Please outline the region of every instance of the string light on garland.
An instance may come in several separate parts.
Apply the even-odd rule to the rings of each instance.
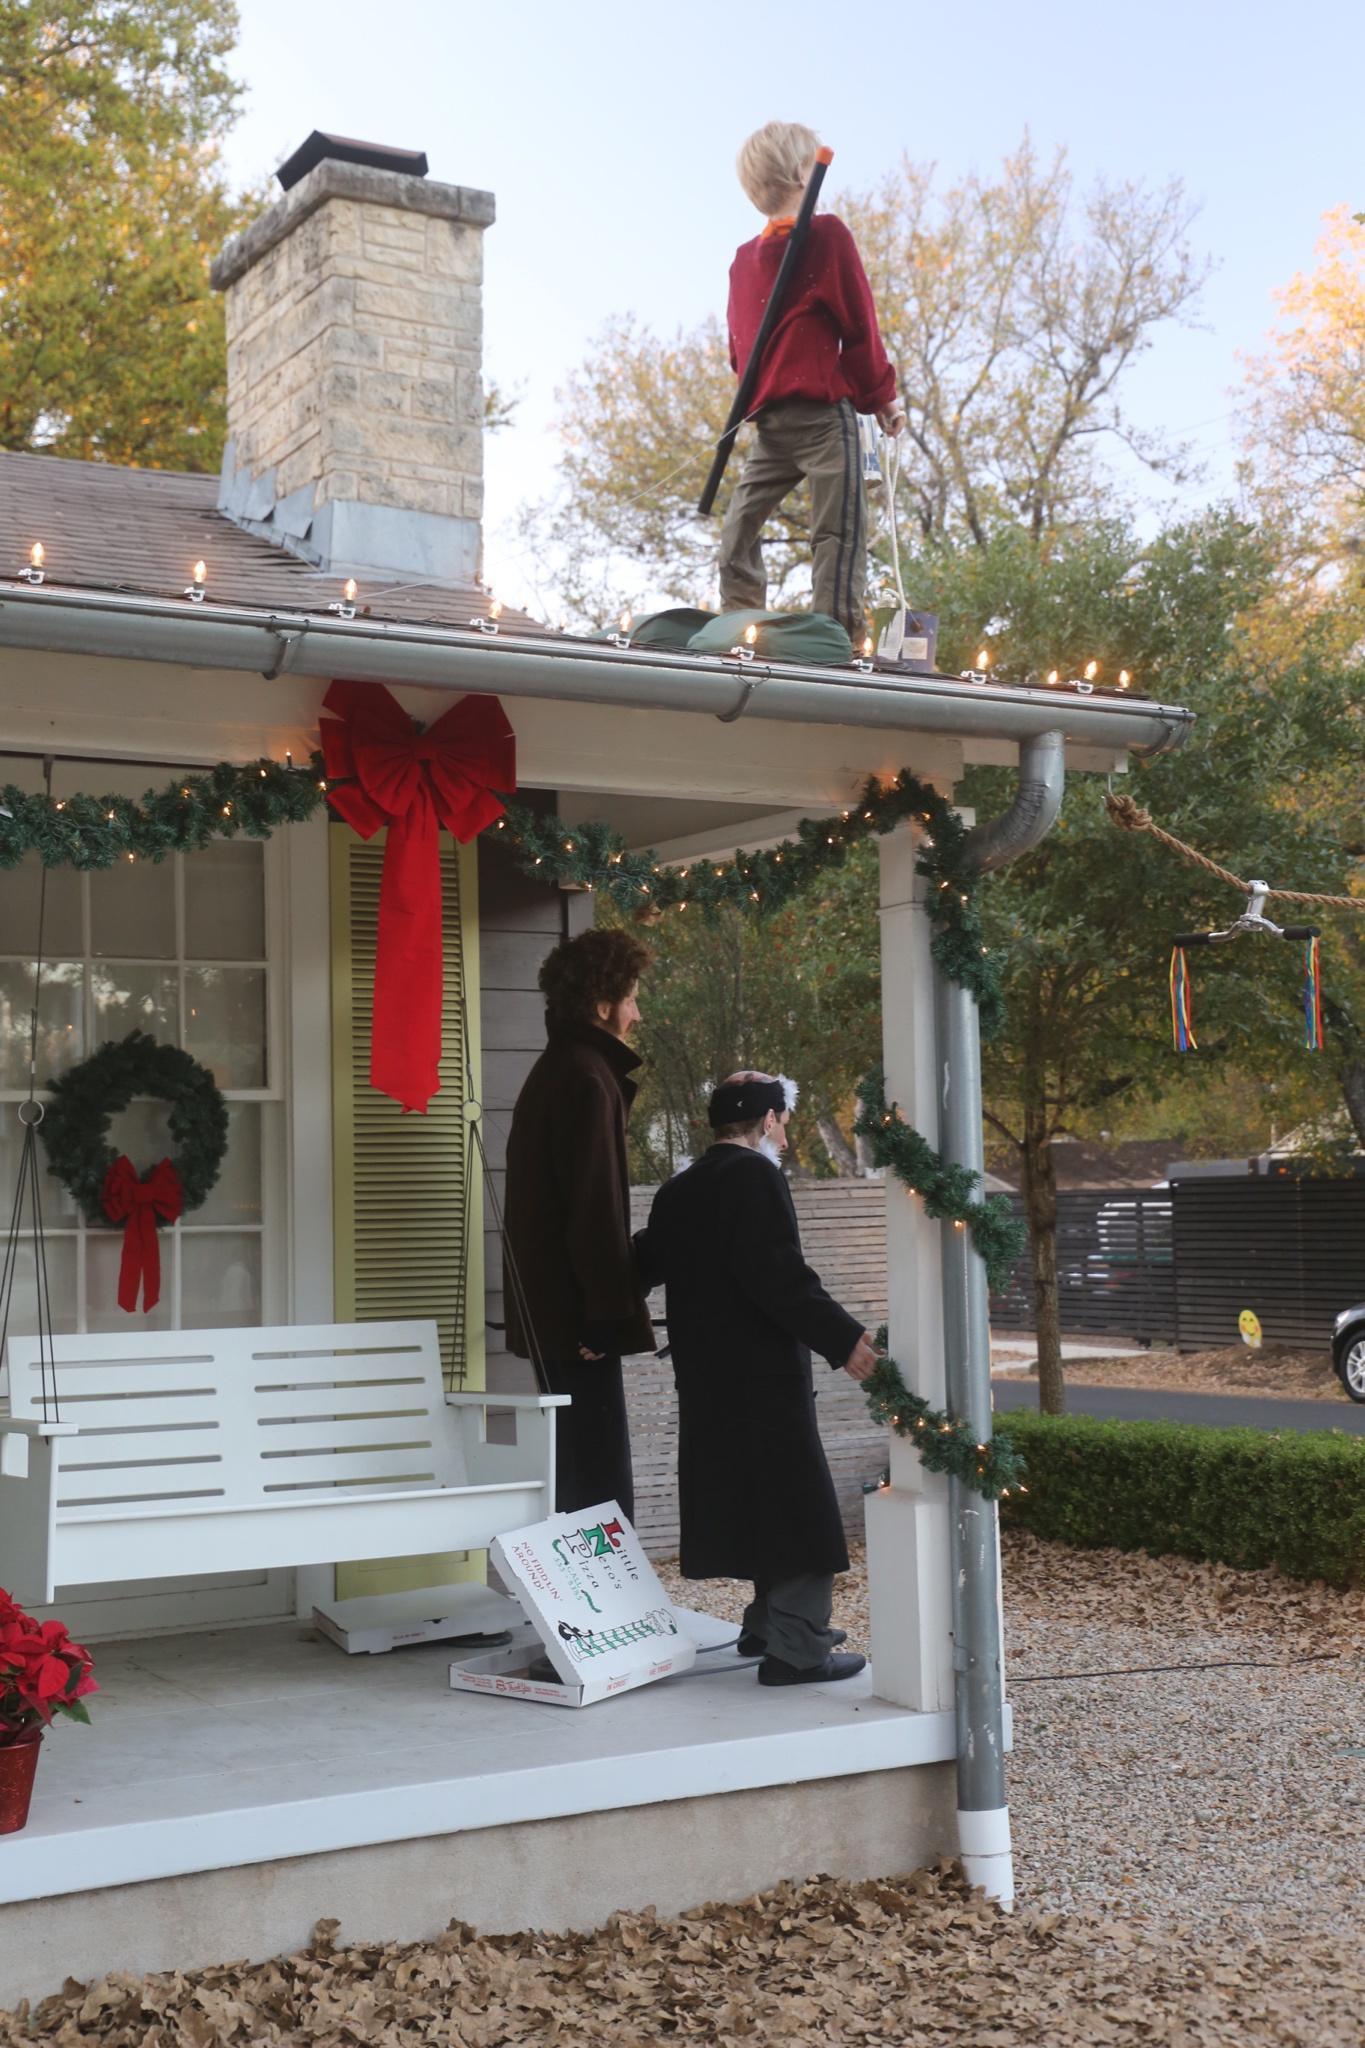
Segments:
[[[864,1078],[859,1088],[860,1111],[853,1127],[856,1135],[866,1138],[875,1165],[891,1170],[911,1193],[919,1195],[930,1218],[953,1221],[956,1227],[970,1230],[974,1247],[983,1259],[992,1292],[1002,1292],[1026,1242],[1025,1228],[1002,1195],[978,1197],[976,1175],[965,1165],[947,1163],[922,1135],[904,1122],[896,1105],[886,1103],[883,1071],[877,1066]]]
[[[996,1437],[984,1444],[978,1441],[969,1427],[934,1408],[910,1390],[896,1361],[884,1354],[862,1387],[873,1421],[912,1441],[923,1464],[931,1471],[947,1473],[988,1500],[1007,1497],[1012,1493],[1027,1493],[1022,1458],[1007,1437]],[[884,1353],[888,1333],[884,1325],[876,1334],[875,1347]]]
[[[19,571],[18,580],[33,585],[41,585],[45,579],[44,565],[45,557],[45,549],[42,541],[36,540],[30,548],[28,565]]]
[[[264,839],[282,825],[306,821],[322,807],[324,788],[317,772],[321,760],[299,767],[264,758],[242,765],[223,763],[148,791],[137,801],[121,796],[75,795],[56,800],[8,785],[0,794],[0,870],[16,867],[28,852],[36,852],[46,867],[70,866],[87,872],[106,869],[130,855],[156,863],[173,853],[198,851],[216,839],[238,836]]]

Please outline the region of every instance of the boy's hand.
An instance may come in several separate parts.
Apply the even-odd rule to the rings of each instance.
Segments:
[[[871,1375],[879,1361],[876,1353],[865,1331],[859,1338],[843,1367],[844,1371],[857,1381],[864,1381]]]
[[[906,413],[897,401],[893,404],[878,411],[876,415],[877,422],[883,433],[889,437],[894,438],[900,434],[906,423]]]

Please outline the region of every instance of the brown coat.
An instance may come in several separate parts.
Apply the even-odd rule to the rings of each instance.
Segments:
[[[621,1040],[595,1025],[554,1031],[518,1095],[508,1144],[506,1202],[507,1263],[520,1279],[519,1290],[509,1269],[504,1278],[508,1346],[517,1356],[564,1360],[577,1358],[579,1345],[618,1355],[654,1350],[652,1326],[632,1253],[626,1123],[637,1090],[632,1074],[641,1061]]]

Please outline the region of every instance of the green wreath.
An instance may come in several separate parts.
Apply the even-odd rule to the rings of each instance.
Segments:
[[[169,1129],[175,1148],[171,1163],[180,1183],[182,1207],[185,1212],[201,1206],[217,1180],[227,1146],[228,1124],[226,1103],[209,1070],[180,1048],[161,1044],[145,1032],[134,1031],[121,1041],[109,1041],[54,1082],[41,1126],[50,1172],[69,1191],[89,1224],[108,1227],[110,1220],[103,1197],[107,1177],[118,1156],[108,1137],[110,1119],[138,1097],[151,1097],[170,1102]]]

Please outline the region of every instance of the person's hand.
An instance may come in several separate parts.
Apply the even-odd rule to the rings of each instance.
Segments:
[[[876,415],[877,422],[883,433],[889,437],[896,438],[906,426],[906,413],[898,401],[892,404],[878,411]]]
[[[879,1362],[878,1356],[866,1332],[862,1332],[842,1369],[856,1381],[862,1382],[869,1378]]]
[[[598,1362],[606,1355],[601,1352],[591,1350],[584,1344],[580,1344],[578,1348],[580,1359],[589,1362]]]

